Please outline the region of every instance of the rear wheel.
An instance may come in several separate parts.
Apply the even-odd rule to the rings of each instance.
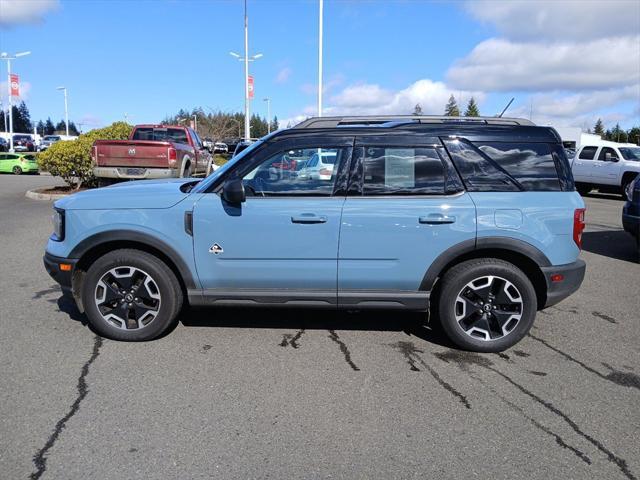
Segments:
[[[82,299],[90,325],[101,335],[110,339],[129,341],[142,341],[154,339],[163,333],[171,326],[182,306],[183,296],[179,282],[171,269],[158,258],[146,252],[132,249],[123,249],[110,252],[99,258],[88,270],[82,286]]]
[[[461,348],[479,352],[499,352],[511,347],[523,338],[529,331],[533,323],[537,308],[537,300],[534,288],[527,276],[513,264],[499,259],[486,258],[470,260],[455,266],[446,273],[443,279],[439,301],[439,313],[442,327],[452,341]]]
[[[22,168],[16,165],[16,166],[13,167],[12,172],[13,174],[17,175],[21,175],[23,172]]]
[[[192,175],[192,167],[190,163],[188,163],[185,167],[182,176],[184,178],[190,178]]]

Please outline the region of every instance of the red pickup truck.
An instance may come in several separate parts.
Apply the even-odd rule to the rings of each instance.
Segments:
[[[181,126],[153,125],[138,125],[133,130],[128,140],[98,140],[94,142],[91,153],[94,164],[93,173],[103,185],[120,180],[189,177],[202,174],[207,175],[215,168],[211,154],[206,150],[197,134],[193,129]]]

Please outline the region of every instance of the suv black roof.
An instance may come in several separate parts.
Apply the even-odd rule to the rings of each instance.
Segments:
[[[552,127],[538,126],[526,119],[495,117],[457,117],[401,115],[390,115],[386,116],[349,116],[315,117],[307,119],[291,128],[277,132],[270,138],[313,135],[374,135],[378,136],[395,135],[412,135],[419,134],[437,137],[448,136],[461,136],[473,141],[527,142],[561,142],[560,136]]]

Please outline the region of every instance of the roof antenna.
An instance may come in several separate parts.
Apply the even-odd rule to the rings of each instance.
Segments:
[[[515,98],[516,97],[512,97],[511,99],[502,111],[497,117],[501,118],[506,111],[510,106],[514,100]]]

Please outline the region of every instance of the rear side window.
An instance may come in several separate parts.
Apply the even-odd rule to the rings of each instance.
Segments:
[[[416,195],[445,194],[445,168],[442,160],[434,148],[364,147],[363,174],[363,195],[367,196],[380,195]]]
[[[578,158],[584,160],[590,160],[594,159],[597,149],[597,147],[584,147],[581,151]]]
[[[557,191],[561,189],[555,162],[549,144],[543,143],[512,143],[493,142],[489,143],[475,143],[478,148],[507,172],[512,177],[520,183],[526,191]]]

